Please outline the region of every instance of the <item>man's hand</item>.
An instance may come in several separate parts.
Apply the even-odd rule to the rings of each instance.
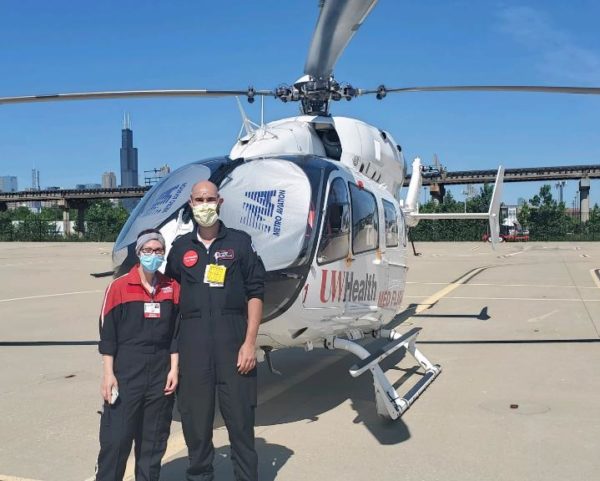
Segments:
[[[177,387],[178,383],[178,368],[172,368],[169,372],[167,376],[166,384],[164,390],[164,395],[170,395],[174,393]]]
[[[256,354],[255,345],[248,342],[244,342],[239,351],[238,356],[237,366],[238,370],[241,374],[246,374],[252,370],[256,365]]]
[[[117,380],[113,372],[109,373],[104,373],[101,384],[101,394],[103,399],[108,403],[110,403],[112,392],[113,387],[118,390],[118,385]]]

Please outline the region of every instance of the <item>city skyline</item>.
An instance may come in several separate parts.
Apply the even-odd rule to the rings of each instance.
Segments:
[[[117,187],[116,176],[115,172],[111,171],[106,171],[98,176],[96,179],[90,179],[93,181],[77,181],[73,184],[67,185],[41,184],[34,186],[30,179],[29,182],[26,186],[18,187],[19,185],[23,186],[23,182],[20,181],[17,176],[9,175],[0,175],[0,192],[7,192],[32,190],[46,190],[69,189],[74,189],[82,185],[89,186],[85,188],[93,188],[90,186],[94,186],[105,188],[110,188]],[[111,174],[114,178],[114,183],[104,186],[104,178],[107,174]],[[13,190],[6,189],[5,186],[11,181],[7,179],[14,179],[14,184],[18,186]],[[41,174],[40,170],[34,169],[36,170]],[[94,180],[99,180],[99,182],[94,182]]]

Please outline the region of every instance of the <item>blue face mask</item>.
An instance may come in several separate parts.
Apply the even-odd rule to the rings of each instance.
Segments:
[[[140,262],[144,270],[153,273],[157,271],[159,267],[163,264],[164,260],[164,255],[148,254],[142,254],[140,257]]]

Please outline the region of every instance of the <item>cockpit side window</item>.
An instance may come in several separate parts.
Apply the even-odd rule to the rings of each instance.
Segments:
[[[340,178],[335,178],[332,182],[330,187],[322,235],[319,246],[317,260],[319,264],[324,264],[347,257],[349,253],[350,235],[350,204],[348,192],[345,182]]]
[[[399,244],[398,215],[395,206],[390,202],[384,199],[382,199],[384,210],[385,227],[385,231],[386,247],[397,247]]]
[[[377,249],[379,243],[378,214],[377,203],[373,194],[366,190],[354,184],[350,183],[350,193],[352,208],[352,249],[355,254]]]

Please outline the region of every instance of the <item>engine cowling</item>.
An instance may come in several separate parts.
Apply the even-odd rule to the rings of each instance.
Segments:
[[[268,123],[246,136],[238,140],[231,150],[230,157],[256,158],[261,156],[290,154],[303,155],[311,154],[328,158],[341,163],[351,169],[357,171],[383,185],[398,199],[406,172],[406,166],[401,150],[390,134],[357,119],[341,117],[300,116]]]

